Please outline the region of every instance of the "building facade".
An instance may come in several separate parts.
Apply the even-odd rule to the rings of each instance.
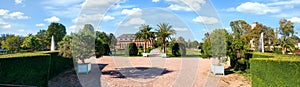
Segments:
[[[138,46],[136,47],[144,47],[144,40],[135,40],[135,34],[123,34],[118,37],[117,38],[117,43],[115,47],[117,49],[125,49],[127,46],[128,45],[133,42],[134,43]],[[147,47],[151,47],[152,45],[149,40],[147,43]]]

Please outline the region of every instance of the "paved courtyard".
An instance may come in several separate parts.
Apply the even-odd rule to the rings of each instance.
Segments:
[[[92,70],[89,74],[79,74],[78,77],[80,82],[83,87],[96,87],[101,85],[101,87],[162,87],[229,87],[234,87],[238,86],[247,87],[251,87],[250,82],[246,79],[240,76],[235,74],[222,76],[223,75],[212,75],[210,72],[210,65],[212,60],[208,59],[196,58],[171,58],[149,57],[111,57],[107,56],[97,59],[92,57],[89,61],[93,63]],[[56,80],[51,84],[56,84],[57,87],[63,81]],[[59,80],[64,79],[63,77]]]

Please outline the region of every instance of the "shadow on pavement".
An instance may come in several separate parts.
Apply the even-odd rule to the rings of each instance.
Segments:
[[[144,79],[155,78],[156,76],[160,76],[164,74],[166,74],[171,72],[173,72],[164,68],[150,67],[128,67],[126,68],[119,68],[115,70],[103,71],[102,70],[102,75],[109,75],[114,78],[131,78]]]

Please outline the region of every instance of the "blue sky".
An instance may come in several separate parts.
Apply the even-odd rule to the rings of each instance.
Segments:
[[[30,33],[35,34],[41,29],[46,29],[51,22],[58,22],[65,25],[68,33],[78,31],[83,25],[88,23],[92,24],[95,28],[97,30],[116,34],[116,36],[126,33],[135,33],[140,25],[141,24],[150,24],[155,30],[157,24],[166,22],[171,24],[177,32],[176,37],[182,36],[188,39],[201,41],[205,32],[208,32],[216,28],[223,28],[231,30],[228,22],[241,19],[246,20],[250,25],[254,22],[258,22],[271,27],[276,28],[280,25],[278,23],[281,18],[285,18],[295,23],[295,30],[299,33],[300,13],[300,0],[219,0],[146,0],[0,0],[0,34],[6,33],[20,35],[24,36]]]

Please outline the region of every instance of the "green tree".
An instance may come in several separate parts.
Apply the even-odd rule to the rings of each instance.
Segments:
[[[136,35],[135,39],[138,40],[144,40],[144,52],[146,52],[147,46],[147,44],[151,37],[151,32],[150,32],[152,28],[148,25],[143,24],[140,26],[140,30],[134,35]]]
[[[11,51],[16,52],[20,51],[20,49],[22,42],[22,38],[19,36],[11,35],[7,35],[5,39],[6,40],[4,40],[0,43],[2,44],[2,48],[3,48],[8,51]]]
[[[72,53],[71,49],[72,51],[71,47],[72,37],[68,35],[66,35],[63,39],[63,40],[58,43],[59,55],[60,55],[67,58],[72,58]]]
[[[130,56],[137,56],[138,52],[138,49],[135,43],[128,43],[130,44],[126,47],[128,47],[127,50],[127,54]]]
[[[46,48],[47,41],[46,34],[47,30],[41,30],[38,32],[37,33],[35,36],[39,39],[40,39],[42,44],[40,45],[42,45],[41,48],[43,50],[47,49]]]
[[[180,51],[179,44],[178,43],[174,43],[174,45],[172,47],[172,55],[177,56],[175,57],[180,56],[182,55],[180,55]]]
[[[294,31],[294,26],[292,22],[285,19],[281,19],[279,23],[280,24],[279,31],[279,32],[282,36],[279,41],[279,43],[282,49],[282,54],[285,54],[287,50],[288,49],[293,50],[295,47],[296,42],[293,38],[292,40],[292,36],[293,36],[295,32]]]
[[[73,57],[75,57],[77,59],[81,60],[82,63],[85,63],[85,59],[87,59],[93,56],[94,56],[95,52],[95,34],[93,26],[90,24],[85,24],[83,28],[79,32],[72,35],[73,36],[72,39],[72,53]]]
[[[213,30],[213,31],[211,35],[211,42],[212,56],[215,57],[217,57],[220,61],[220,58],[226,56],[227,50],[227,44],[226,39],[227,39],[226,37],[228,34],[226,30],[224,29],[217,29]]]
[[[212,56],[211,44],[211,40],[209,39],[211,38],[209,33],[205,33],[204,43],[201,45],[201,54],[203,55],[200,55],[204,58],[207,58]]]
[[[157,37],[161,39],[162,41],[162,47],[164,54],[166,51],[166,42],[168,38],[170,38],[171,35],[176,34],[175,30],[172,29],[172,26],[167,23],[161,23],[157,25],[158,27],[157,33]]]
[[[95,52],[96,58],[98,58],[104,55],[104,49],[102,41],[100,38],[96,38],[95,43]]]
[[[231,52],[227,55],[229,55],[231,60],[231,67],[232,67],[236,70],[242,70],[242,71],[246,69],[247,66],[249,69],[248,63],[249,63],[246,57],[245,56],[246,53],[249,48],[250,44],[249,43],[252,38],[249,37],[249,32],[252,32],[248,29],[251,29],[251,26],[244,21],[242,20],[236,20],[238,21],[234,21],[230,22],[230,26],[231,26],[233,32],[228,39],[232,41],[229,41],[226,43],[230,45],[227,47],[231,48],[227,50]]]
[[[105,43],[110,44],[110,39],[106,33],[104,32],[102,32],[96,31],[96,38],[99,38],[103,44]]]
[[[33,51],[38,50],[42,50],[42,43],[40,39],[36,37],[31,34],[29,34],[24,40],[22,44],[22,47],[25,48],[30,48],[32,52]]]
[[[110,33],[108,36],[110,42],[109,43],[110,47],[114,49],[115,44],[116,46],[117,41],[116,36],[115,38],[114,34]]]
[[[50,48],[51,40],[52,36],[54,36],[55,45],[57,46],[57,43],[61,41],[66,34],[66,29],[64,25],[59,23],[53,23],[55,22],[51,23],[48,27],[47,31],[46,32],[46,44],[47,48]]]

